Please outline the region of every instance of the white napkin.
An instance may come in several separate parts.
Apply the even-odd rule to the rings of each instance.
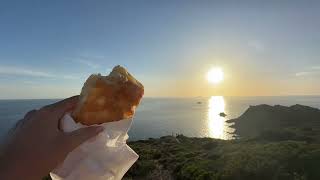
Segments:
[[[63,163],[50,173],[52,179],[55,180],[120,180],[139,157],[126,143],[128,137],[127,133],[132,123],[132,119],[125,119],[120,121],[106,123],[99,125],[104,127],[104,131],[93,139],[85,142],[68,154]],[[63,131],[70,132],[86,126],[79,123],[75,123],[70,114],[66,114],[62,119],[61,124]]]

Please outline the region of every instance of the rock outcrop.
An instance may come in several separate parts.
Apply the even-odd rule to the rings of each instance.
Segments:
[[[267,105],[263,105],[251,106],[238,118],[227,121],[235,124],[231,126],[235,128],[235,133],[241,137],[248,136],[257,136],[267,131],[271,131],[275,132],[291,130],[300,131],[306,131],[308,134],[312,131],[320,131],[320,111],[319,109],[301,105],[297,104],[289,107],[285,106],[277,105],[273,106]]]

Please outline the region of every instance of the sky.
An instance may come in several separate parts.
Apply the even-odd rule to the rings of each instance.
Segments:
[[[0,12],[0,99],[13,99],[64,98],[80,93],[82,85],[88,76],[93,73],[108,74],[114,66],[119,64],[125,67],[140,81],[145,85],[145,97],[192,97],[218,95],[231,96],[275,96],[298,95],[320,95],[320,58],[320,3],[313,1],[221,1],[182,1],[178,0],[150,1],[107,1],[103,0],[91,1],[65,1],[61,0],[49,1],[13,1],[1,1]],[[220,67],[224,72],[224,80],[218,84],[210,84],[206,79],[206,74],[211,67]]]

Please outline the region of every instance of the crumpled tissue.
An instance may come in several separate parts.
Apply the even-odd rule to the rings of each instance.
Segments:
[[[68,154],[64,162],[51,172],[50,175],[53,180],[120,180],[139,157],[126,143],[128,136],[127,132],[130,128],[133,119],[124,119],[119,121],[105,123],[98,126],[104,126],[104,131],[94,138],[85,142]],[[75,122],[69,114],[66,114],[61,121],[61,127],[64,132],[70,132],[87,126]]]

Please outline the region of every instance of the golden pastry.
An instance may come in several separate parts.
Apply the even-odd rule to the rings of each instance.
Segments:
[[[102,123],[116,121],[127,118],[131,118],[135,114],[135,109],[139,104],[142,97],[144,93],[144,88],[142,84],[138,81],[124,68],[118,65],[119,66],[114,67],[111,73],[107,76],[102,76],[99,74],[94,74],[89,77],[86,81],[83,87],[81,92],[79,101],[72,115],[76,122],[86,125],[100,124]]]

